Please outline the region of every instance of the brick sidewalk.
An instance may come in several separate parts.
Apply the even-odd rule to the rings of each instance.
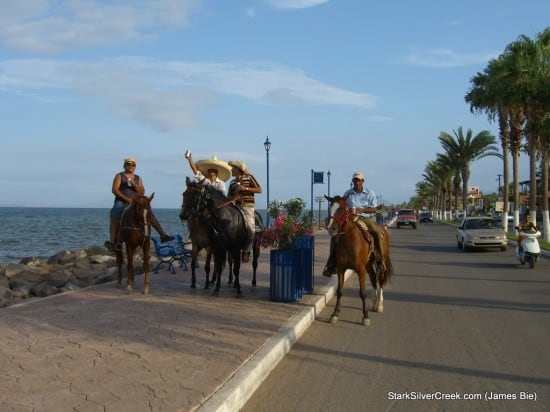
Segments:
[[[190,289],[190,273],[179,269],[175,276],[166,271],[151,275],[151,295],[141,295],[143,276],[136,277],[137,292],[131,295],[114,287],[114,283],[32,301],[0,310],[0,368],[2,376],[0,387],[0,410],[5,411],[161,411],[194,410],[206,401],[234,376],[236,372],[294,317],[320,297],[334,280],[320,276],[328,254],[328,237],[324,231],[317,231],[315,242],[315,290],[313,295],[305,295],[300,303],[282,303],[269,301],[269,250],[262,250],[259,263],[257,288],[251,290],[251,264],[244,264],[241,273],[241,286],[245,297],[237,299],[232,289],[226,286],[228,276],[225,272],[219,297],[211,297],[212,287],[207,291],[203,290],[204,279],[202,265],[198,270],[198,290]]]

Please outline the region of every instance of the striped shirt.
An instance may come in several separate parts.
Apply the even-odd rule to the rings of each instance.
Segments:
[[[255,200],[254,199],[254,193],[249,191],[237,191],[237,184],[249,188],[259,188],[260,186],[256,179],[250,174],[244,174],[240,180],[234,179],[231,181],[228,192],[228,197],[231,198],[235,197],[238,199],[236,201],[239,206],[245,206],[254,207]]]

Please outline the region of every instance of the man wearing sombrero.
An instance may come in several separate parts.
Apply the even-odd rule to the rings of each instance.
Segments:
[[[234,178],[229,185],[228,198],[233,198],[242,211],[247,225],[247,240],[245,246],[243,247],[241,261],[245,263],[249,262],[250,252],[251,252],[255,235],[255,213],[254,209],[255,203],[254,195],[262,192],[261,187],[255,178],[248,172],[246,164],[240,160],[232,160],[227,163],[231,166],[231,172]]]
[[[192,158],[191,152],[187,151],[185,155],[193,172],[195,177],[199,183],[212,187],[221,191],[225,196],[226,190],[225,182],[231,177],[231,168],[227,162],[218,159],[215,155],[210,159],[200,160],[195,163]]]

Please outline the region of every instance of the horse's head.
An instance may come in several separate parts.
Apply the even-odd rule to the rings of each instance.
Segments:
[[[131,206],[125,214],[125,218],[127,219],[127,224],[133,227],[143,227],[150,224],[150,217],[152,213],[150,204],[154,197],[154,193],[148,197],[141,194],[135,193],[132,198]]]
[[[192,217],[198,214],[203,214],[207,212],[209,206],[210,196],[208,189],[204,185],[194,182],[188,177],[186,179],[186,189],[182,195],[183,198],[179,216],[181,220],[188,220]]]
[[[349,220],[351,215],[350,210],[346,202],[349,195],[343,197],[339,196],[331,197],[325,195],[325,197],[329,202],[329,214],[328,221],[326,225],[326,229],[330,236],[335,236],[339,233],[341,233],[345,225]]]

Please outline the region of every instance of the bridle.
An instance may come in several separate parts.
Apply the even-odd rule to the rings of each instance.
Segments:
[[[206,216],[208,209],[208,203],[212,196],[206,191],[206,187],[202,185],[198,187],[194,185],[192,188],[193,191],[198,192],[198,196],[196,196],[196,200],[195,204],[191,204],[189,210],[191,216],[196,217],[197,215]],[[185,200],[182,206],[185,210]]]
[[[343,214],[339,217],[338,217],[334,214],[329,217],[329,222],[331,218],[337,226],[338,230],[336,236],[338,236],[344,233],[344,228],[349,221],[350,221],[352,217],[351,210],[346,204],[342,205],[340,202],[337,210],[336,211],[343,209]]]
[[[123,212],[121,229],[134,230],[140,231],[146,236],[150,234],[150,229],[151,223],[149,217],[149,207],[148,207],[140,203],[145,201],[143,200],[135,200],[127,206]]]

